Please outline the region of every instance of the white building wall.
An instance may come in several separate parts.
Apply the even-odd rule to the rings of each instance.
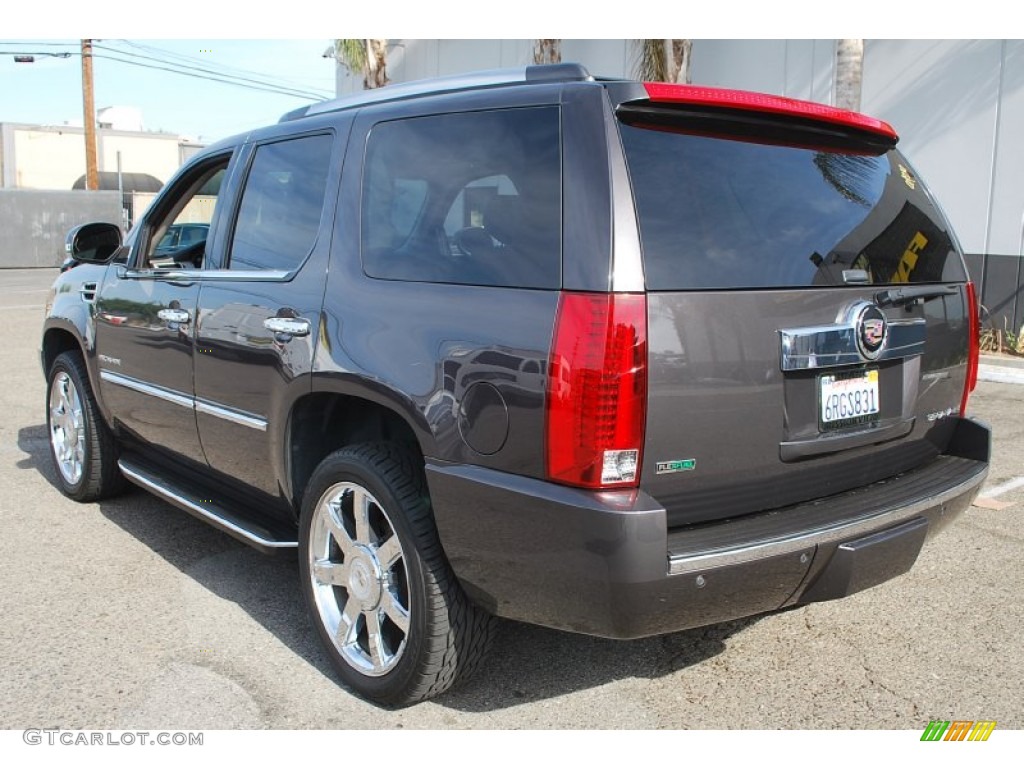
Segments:
[[[831,104],[833,96],[835,40],[696,40],[693,45],[691,73],[692,83],[764,92]]]
[[[6,159],[13,169],[13,186],[20,188],[70,190],[76,179],[85,172],[85,152],[84,141],[80,128],[77,133],[56,129],[29,130],[13,131],[13,151],[11,157]]]
[[[99,145],[98,170],[114,172],[118,171],[116,154],[121,153],[121,172],[142,172],[147,173],[165,182],[176,172],[180,165],[180,157],[179,140],[175,137],[154,138],[144,135],[136,135],[106,134],[101,137]]]
[[[999,111],[995,132],[997,140],[993,165],[995,170],[991,198],[991,225],[987,240],[986,252],[1024,255],[1024,167],[1024,40],[1001,41],[1001,71]]]
[[[862,110],[890,122],[901,136],[900,145],[945,208],[967,252],[985,254],[995,141],[995,126],[999,89],[1000,41],[868,41],[865,46]]]

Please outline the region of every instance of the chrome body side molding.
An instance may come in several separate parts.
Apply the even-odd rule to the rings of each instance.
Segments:
[[[110,383],[170,402],[174,404],[216,417],[263,432],[267,430],[268,423],[265,418],[227,408],[206,400],[194,398],[184,394],[116,373],[107,369],[101,369],[100,374],[101,379]]]
[[[113,372],[107,369],[101,369],[100,377],[103,381],[161,399],[186,408],[193,408],[193,399],[186,395]]]

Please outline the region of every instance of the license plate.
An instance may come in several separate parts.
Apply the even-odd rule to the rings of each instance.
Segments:
[[[819,378],[819,427],[824,430],[869,423],[875,421],[880,410],[878,375],[877,368],[863,371],[824,375]]]

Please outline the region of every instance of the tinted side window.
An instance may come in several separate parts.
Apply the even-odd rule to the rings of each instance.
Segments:
[[[533,108],[453,114],[389,121],[373,127],[368,140],[363,180],[361,238],[363,264],[367,275],[384,279],[532,288],[559,288],[561,279],[561,164],[558,107]]]
[[[317,236],[323,208],[332,140],[331,135],[316,135],[258,146],[246,181],[231,246],[230,268],[240,270],[266,269],[291,270],[299,266],[311,251]]]
[[[670,290],[844,285],[842,270],[862,269],[876,285],[964,280],[961,260],[945,221],[897,151],[879,155],[760,143],[624,125],[620,126],[639,216],[647,283],[651,290]]]

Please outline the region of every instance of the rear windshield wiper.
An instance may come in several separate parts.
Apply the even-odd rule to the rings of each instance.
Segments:
[[[958,288],[954,285],[946,285],[944,286],[926,286],[908,287],[884,290],[875,294],[874,299],[876,304],[881,307],[888,306],[898,306],[911,304],[919,300],[927,300],[943,296],[957,294]]]

